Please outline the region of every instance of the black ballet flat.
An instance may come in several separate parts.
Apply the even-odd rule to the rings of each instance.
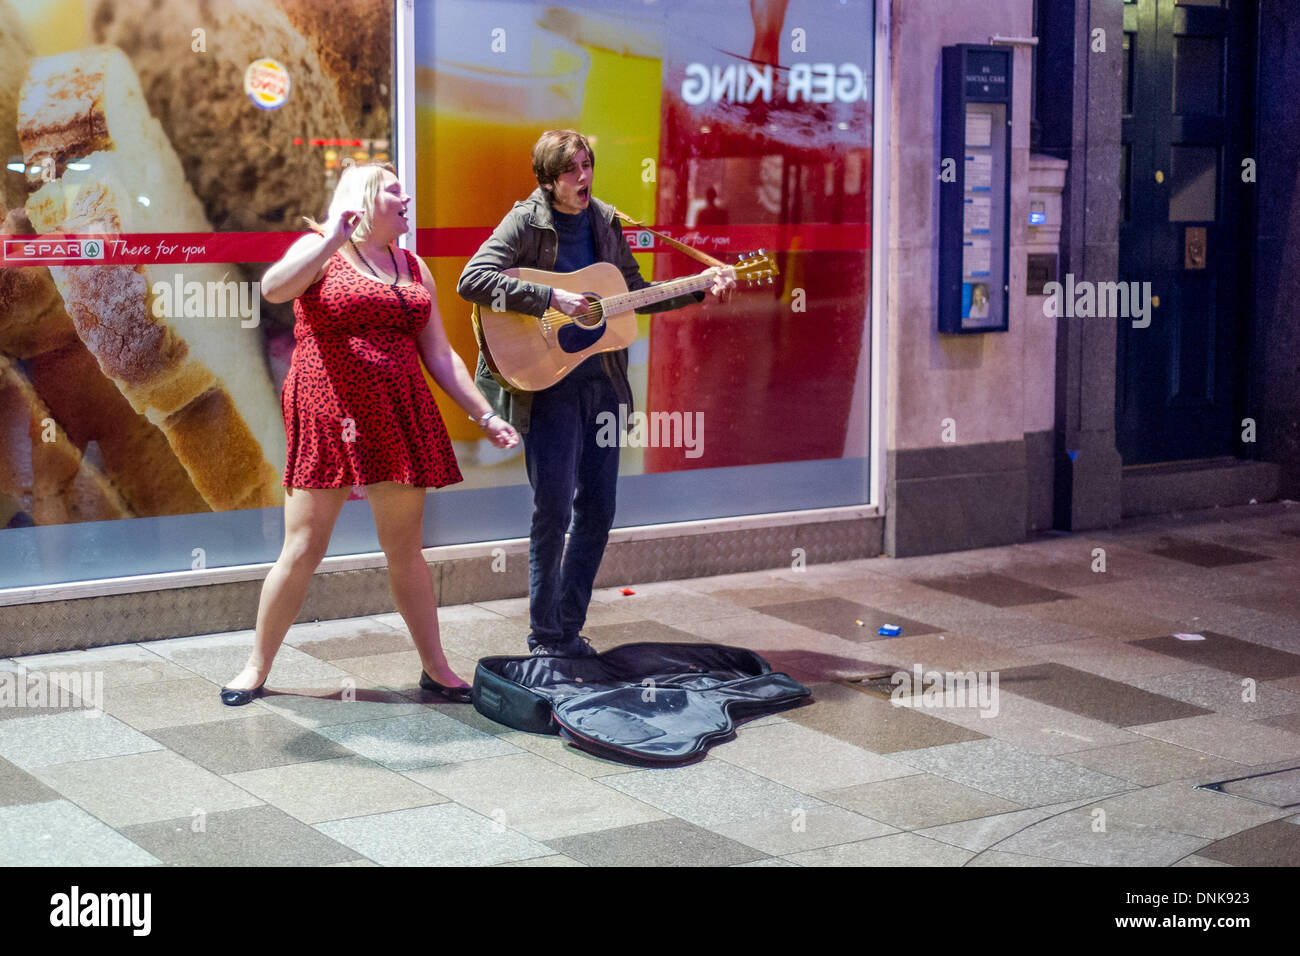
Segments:
[[[428,676],[426,672],[422,671],[419,681],[420,688],[443,697],[450,702],[461,703],[472,703],[472,687],[448,687],[437,682]]]
[[[265,681],[257,687],[250,689],[231,689],[223,687],[220,692],[220,698],[223,704],[230,706],[240,706],[248,704],[254,699],[262,696],[265,685]]]

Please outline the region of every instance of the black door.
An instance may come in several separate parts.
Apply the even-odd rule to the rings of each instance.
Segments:
[[[1248,0],[1126,0],[1124,12],[1121,186],[1120,279],[1151,284],[1150,325],[1134,328],[1134,318],[1119,318],[1116,411],[1117,444],[1126,465],[1231,455],[1240,449],[1241,403],[1248,322],[1244,269],[1252,183],[1243,181],[1243,160],[1248,160],[1253,90]]]

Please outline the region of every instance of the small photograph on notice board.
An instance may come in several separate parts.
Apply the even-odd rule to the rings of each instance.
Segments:
[[[981,282],[977,283],[965,282],[962,288],[962,308],[961,315],[963,319],[982,319],[989,317],[989,306],[990,298],[988,284]]]

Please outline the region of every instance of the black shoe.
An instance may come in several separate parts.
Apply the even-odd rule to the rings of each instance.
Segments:
[[[443,697],[450,702],[461,703],[472,703],[472,687],[449,687],[436,682],[422,670],[419,682],[420,688]]]
[[[597,656],[598,652],[592,647],[589,638],[578,636],[560,646],[555,652],[560,656],[575,658],[587,658]]]
[[[257,687],[250,689],[231,689],[223,687],[220,692],[220,698],[223,704],[230,706],[240,706],[248,704],[254,699],[263,696],[265,681]]]

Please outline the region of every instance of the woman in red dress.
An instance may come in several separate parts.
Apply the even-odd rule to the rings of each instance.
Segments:
[[[364,485],[388,565],[393,596],[423,662],[419,686],[456,702],[469,702],[469,687],[450,668],[440,643],[434,582],[421,550],[426,490],[462,480],[446,430],[418,365],[421,358],[436,382],[475,419],[497,447],[513,447],[520,438],[478,391],[461,358],[449,347],[437,310],[433,279],[423,261],[395,245],[409,227],[406,215],[410,199],[387,163],[347,168],[341,176],[325,223],[297,241],[264,275],[261,292],[269,302],[294,301],[296,346],[281,397],[288,443],[284,546],[263,587],[256,622],[255,646],[244,669],[221,693],[222,702],[237,707],[259,696],[285,634],[301,608],[313,573],[326,553],[332,529],[352,486]]]

